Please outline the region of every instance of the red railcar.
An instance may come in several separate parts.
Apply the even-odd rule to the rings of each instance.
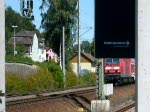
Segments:
[[[108,83],[121,84],[134,83],[135,77],[135,59],[131,58],[108,58],[104,59],[104,66],[105,82]]]

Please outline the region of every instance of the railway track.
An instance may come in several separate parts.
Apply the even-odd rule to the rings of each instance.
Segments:
[[[53,103],[57,104],[57,102],[60,102],[60,98],[63,105],[63,102],[70,102],[70,103],[66,104],[69,105],[72,104],[74,109],[78,104],[78,107],[84,107],[84,109],[90,110],[90,106],[91,100],[95,100],[93,98],[95,97],[96,93],[96,87],[94,86],[90,87],[78,88],[64,90],[58,91],[49,92],[45,93],[41,93],[29,95],[23,96],[6,97],[6,107],[8,111],[9,112],[13,112],[8,110],[17,109],[13,111],[15,111],[20,108],[20,109],[24,107],[28,107],[29,105],[31,106],[33,104],[43,106],[41,105],[46,103],[54,106],[50,106],[56,109],[58,109],[57,105],[53,105],[55,104]],[[123,91],[123,93],[128,91],[125,88],[126,88],[129,88],[124,86],[124,87],[118,87],[114,87],[114,96],[109,99],[111,100],[109,101],[117,103],[113,99],[118,97],[118,94],[115,94],[119,92],[122,95],[122,88],[126,91]],[[116,111],[119,112],[125,112],[123,111]],[[80,100],[82,100],[81,104],[80,101]],[[135,85],[131,85],[131,87],[133,86]],[[68,106],[67,107],[63,107],[66,108],[70,106]],[[92,98],[88,98],[91,97],[92,95]],[[72,103],[73,100],[74,103]],[[84,104],[85,101],[85,106]],[[18,110],[21,111],[23,110]],[[56,108],[54,107],[56,106]],[[62,112],[61,110],[60,112]],[[130,88],[130,85],[129,87]]]
[[[70,89],[62,91],[51,92],[38,94],[37,95],[33,94],[34,95],[19,96],[6,98],[6,107],[9,107],[7,108],[16,106],[19,107],[17,106],[22,106],[26,105],[31,104],[39,103],[54,99],[56,99],[64,97],[71,97],[69,98],[76,96],[80,96],[86,94],[93,94],[94,90],[95,92],[95,87],[86,87],[86,88]]]
[[[116,111],[117,112],[125,112],[135,107],[135,103],[133,103],[131,104],[126,106]]]

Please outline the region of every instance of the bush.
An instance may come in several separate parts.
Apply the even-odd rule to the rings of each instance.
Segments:
[[[6,62],[19,62],[17,63],[21,62],[20,63],[33,64],[34,63],[31,58],[26,57],[14,56],[6,55]]]
[[[17,94],[15,93],[23,94],[33,92],[41,92],[46,90],[50,90],[54,88],[54,81],[52,76],[53,75],[49,73],[49,71],[41,69],[40,69],[37,74],[31,75],[27,77],[20,77],[19,75],[15,74],[6,74],[6,90],[7,94]]]
[[[15,74],[9,74],[9,76],[6,72],[6,93],[9,94],[15,94],[19,93],[22,88],[22,84],[20,83],[22,83],[20,79],[19,75]]]
[[[79,82],[78,84],[78,79],[75,74],[69,73],[67,73],[66,76],[66,87],[71,87],[78,86]]]
[[[54,61],[39,63],[41,62],[34,62],[29,58],[25,57],[11,56],[6,56],[6,61],[15,62],[21,62],[25,63],[32,64],[39,66],[39,71],[35,74],[31,74],[30,76],[26,77],[22,77],[16,74],[6,73],[6,90],[7,94],[13,94],[20,93],[22,94],[32,92],[42,92],[42,91],[55,89],[62,88],[64,87],[64,83],[63,80],[64,76],[62,71],[58,63],[55,63]],[[95,85],[96,83],[96,75],[94,74],[87,74],[78,78],[73,72],[69,64],[66,67],[66,87],[68,88],[76,86],[88,86]]]
[[[48,62],[48,66],[47,66],[49,71],[52,73],[54,81],[55,81],[55,83],[54,87],[57,88],[63,88],[64,86],[63,78],[64,76],[62,71],[59,65],[53,61],[52,60],[49,64]]]
[[[17,54],[15,56],[22,56],[26,53],[27,49],[25,46],[26,45],[18,44],[17,43],[16,48]],[[6,49],[6,55],[14,56],[14,47],[15,46],[7,44]]]
[[[82,86],[89,86],[97,84],[96,83],[96,75],[94,74],[89,74],[91,73],[87,74],[83,76],[79,77],[79,84]]]

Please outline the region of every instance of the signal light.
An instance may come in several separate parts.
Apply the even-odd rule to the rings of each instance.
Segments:
[[[28,0],[27,3],[27,8],[29,8],[33,9],[33,0]]]
[[[33,20],[34,20],[33,11],[33,0],[20,0],[21,4],[20,2],[20,7],[22,8],[20,8],[22,16],[28,19]]]
[[[24,0],[22,3],[22,8],[26,7],[25,6]]]

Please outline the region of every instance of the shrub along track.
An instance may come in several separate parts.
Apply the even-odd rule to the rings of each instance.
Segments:
[[[88,112],[90,111],[91,100],[94,100],[96,96],[95,97],[96,92],[95,91],[95,87],[90,87],[89,89],[85,88],[83,89],[69,90],[50,93],[46,93],[35,95],[24,96],[24,98],[21,97],[16,97],[6,98],[6,111],[9,112],[77,112],[77,109],[81,107]],[[114,94],[109,98],[111,103],[111,109],[115,109],[119,105],[124,102],[130,99],[133,94],[135,94],[135,85],[128,85],[130,86],[119,87],[115,87],[114,90]],[[22,98],[22,100],[20,99]]]

